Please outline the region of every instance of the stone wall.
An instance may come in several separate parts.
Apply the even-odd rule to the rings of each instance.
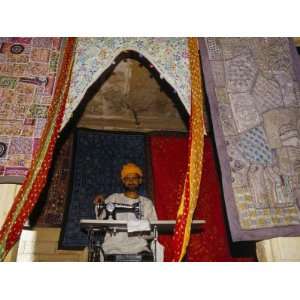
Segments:
[[[296,262],[300,261],[300,237],[280,237],[261,241],[256,244],[256,248],[257,256],[258,260],[262,262],[290,262],[294,261]]]
[[[0,228],[1,228],[10,209],[16,195],[21,185],[15,184],[0,184]]]
[[[58,244],[60,232],[60,228],[37,228],[34,230],[23,230],[19,243],[19,246],[17,256],[17,262],[74,262],[87,261],[87,251],[58,250]]]

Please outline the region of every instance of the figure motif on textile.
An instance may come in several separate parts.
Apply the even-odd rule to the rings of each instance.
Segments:
[[[299,90],[298,58],[291,41],[286,38],[207,38],[200,44],[208,95],[221,166],[227,208],[233,240],[256,240],[299,233],[300,215],[300,171]],[[268,230],[273,227],[277,230]],[[239,220],[235,222],[236,215]]]

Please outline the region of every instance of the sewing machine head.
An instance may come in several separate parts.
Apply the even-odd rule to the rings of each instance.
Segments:
[[[134,203],[130,205],[128,204],[124,204],[118,203],[110,202],[108,203],[98,204],[96,208],[102,212],[103,210],[105,211],[105,215],[104,219],[112,219],[116,220],[116,214],[119,213],[134,213],[137,219],[141,219],[142,215],[141,210],[141,206],[140,202]]]

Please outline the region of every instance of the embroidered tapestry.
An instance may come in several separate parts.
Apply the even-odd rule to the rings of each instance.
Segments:
[[[148,182],[146,163],[145,138],[143,134],[122,134],[102,132],[84,129],[78,129],[74,142],[75,146],[74,162],[73,165],[72,188],[67,212],[62,231],[60,242],[60,247],[64,249],[77,249],[87,246],[87,234],[80,230],[80,219],[95,219],[95,215],[93,201],[95,196],[100,194],[106,197],[113,193],[122,192],[123,188],[120,178],[120,172],[122,165],[129,162],[133,162],[137,164],[144,170],[145,182]],[[145,196],[149,195],[144,184],[141,187],[140,193]]]
[[[110,65],[114,63],[114,59],[122,52],[127,50],[131,50],[135,51],[146,58],[160,73],[160,77],[165,79],[174,89],[188,112],[190,112],[190,99],[191,89],[187,38],[166,38],[160,37],[150,38],[126,38],[128,37],[112,38],[106,37],[102,38],[99,37],[95,38],[78,38],[75,60],[72,76],[71,86],[65,113],[63,127],[72,116],[72,114],[79,104],[84,96],[87,90],[103,73]]]
[[[204,77],[206,86],[221,169],[224,194],[232,237],[234,241],[245,240],[257,240],[270,238],[278,236],[294,236],[300,234],[300,145],[299,132],[300,128],[299,115],[300,103],[299,70],[299,59],[295,47],[289,39],[285,38],[206,38],[200,40]]]
[[[0,38],[0,183],[22,183],[30,167],[34,151],[37,149],[47,117],[49,107],[51,103],[56,82],[58,67],[61,59],[63,46],[62,38],[39,37],[31,38]]]

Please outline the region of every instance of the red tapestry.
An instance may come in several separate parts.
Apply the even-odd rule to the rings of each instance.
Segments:
[[[256,261],[255,253],[247,257],[238,256],[234,258],[231,252],[231,247],[229,234],[225,218],[225,212],[222,199],[221,185],[217,170],[216,159],[211,138],[206,136],[205,141],[203,161],[203,172],[199,198],[195,212],[194,219],[203,219],[206,221],[201,232],[191,234],[190,242],[185,259],[187,261],[216,261],[220,262],[231,261]],[[182,192],[187,163],[187,147],[188,142],[187,137],[163,136],[152,136],[150,139],[155,205],[159,219],[176,219],[180,196]],[[172,257],[172,235],[162,235],[158,238],[165,247],[165,261],[171,261]]]

